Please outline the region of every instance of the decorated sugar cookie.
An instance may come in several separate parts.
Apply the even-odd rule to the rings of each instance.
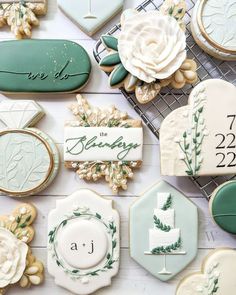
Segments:
[[[185,268],[195,257],[197,253],[198,239],[198,215],[196,206],[181,193],[175,189],[165,181],[160,181],[144,193],[130,208],[130,249],[131,257],[152,274],[163,281],[169,280]]]
[[[104,110],[91,106],[81,95],[77,95],[77,103],[72,104],[70,109],[76,118],[75,121],[66,122],[64,137],[64,155],[65,167],[74,169],[81,179],[96,181],[101,178],[105,178],[114,193],[117,193],[119,188],[127,189],[127,183],[128,179],[133,178],[133,169],[140,167],[142,160],[143,138],[143,131],[141,121],[130,119],[127,114],[120,111],[113,106]]]
[[[204,260],[202,266],[201,271],[189,275],[184,278],[180,283],[176,291],[175,295],[219,295],[235,295],[235,282],[236,260],[236,251],[232,249],[226,248],[220,248],[211,252]]]
[[[31,127],[41,119],[44,113],[40,106],[33,101],[4,100],[0,104],[0,120],[4,123],[7,128],[0,131],[0,148],[1,152],[0,161],[0,191],[11,196],[20,197],[34,194],[46,188],[53,180],[57,173],[59,165],[59,154],[56,145],[48,135],[37,129]]]
[[[25,37],[30,38],[31,36],[31,30],[33,26],[39,26],[39,21],[37,17],[46,14],[47,8],[47,0],[15,0],[17,1],[11,0],[0,0],[0,27],[4,27],[5,25],[9,25],[13,34],[14,34],[17,39],[21,39]]]
[[[154,11],[138,12],[134,10],[128,10],[123,13],[121,19],[121,31],[117,38],[113,36],[104,35],[100,38],[108,52],[106,56],[101,59],[100,64],[101,69],[110,74],[109,79],[109,83],[112,88],[117,88],[124,87],[127,92],[135,92],[137,100],[141,103],[146,103],[154,99],[158,94],[162,87],[169,85],[177,89],[183,88],[186,83],[193,83],[197,81],[196,66],[195,61],[187,58],[186,49],[186,38],[182,19],[185,15],[186,7],[184,0],[177,1],[171,0],[165,0],[159,11]]]
[[[10,215],[0,216],[0,289],[0,294],[4,294],[10,286],[17,285],[23,288],[27,288],[33,285],[38,285],[42,283],[44,276],[44,268],[42,263],[34,257],[28,244],[34,239],[34,231],[32,224],[36,217],[36,210],[32,205],[26,204],[20,204]]]
[[[74,42],[66,40],[24,40],[20,41],[5,41],[0,43],[0,92],[13,93],[55,93],[65,93],[76,92],[85,86],[89,78],[91,70],[91,64],[89,56],[83,47]]]
[[[209,54],[219,59],[224,60],[236,60],[236,16],[235,12],[236,8],[236,4],[235,0],[198,0],[195,5],[192,15],[191,24],[191,30],[194,38],[197,44],[205,51]]]
[[[236,124],[235,120],[236,116],[236,90],[235,86],[225,81],[218,79],[211,79],[200,83],[194,88],[190,95],[188,105],[173,111],[164,119],[160,129],[161,170],[162,175],[190,176],[201,175],[217,175],[232,174],[236,173],[236,155],[235,150]]]
[[[111,284],[111,278],[117,274],[119,266],[119,215],[112,207],[112,201],[104,199],[91,190],[85,189],[81,189],[65,199],[57,201],[57,205],[55,209],[50,212],[48,222],[48,271],[55,279],[56,284],[69,290],[69,291],[80,295],[93,293],[98,289],[107,286]]]
[[[214,190],[209,203],[209,209],[213,219],[216,223],[219,226],[224,230],[232,234],[236,234],[236,208],[235,203],[236,181],[232,180],[224,183]]]
[[[76,0],[78,1],[70,0],[58,0],[58,4],[62,11],[73,21],[87,34],[91,36],[99,30],[99,29],[122,9],[124,0],[114,0],[110,1],[104,0]]]

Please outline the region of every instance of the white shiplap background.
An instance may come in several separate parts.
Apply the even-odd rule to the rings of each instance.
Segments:
[[[151,275],[130,258],[129,254],[128,219],[128,210],[133,201],[147,188],[160,179],[159,143],[145,125],[144,130],[144,156],[142,168],[136,171],[134,181],[129,183],[127,192],[121,191],[119,196],[112,195],[110,190],[104,182],[95,183],[86,183],[78,179],[73,172],[65,169],[61,163],[60,172],[53,184],[40,195],[20,200],[1,196],[0,209],[0,214],[8,214],[21,201],[31,202],[38,208],[38,216],[35,223],[36,235],[32,245],[34,254],[45,263],[45,280],[44,285],[26,290],[14,287],[9,290],[8,295],[19,295],[23,294],[36,295],[46,294],[59,295],[67,295],[71,293],[55,285],[53,280],[47,272],[46,263],[47,252],[46,248],[47,234],[47,220],[48,212],[55,207],[56,200],[64,197],[83,187],[90,188],[105,196],[114,200],[114,205],[121,215],[121,262],[119,274],[112,281],[112,285],[95,293],[97,295],[153,295],[157,294],[174,295],[176,286],[180,279],[189,272],[199,270],[202,258],[213,248],[223,246],[235,247],[235,238],[220,230],[211,220],[208,210],[208,203],[200,194],[198,190],[188,178],[166,178],[169,182],[182,191],[195,203],[199,210],[199,250],[197,258],[181,273],[171,281],[163,283]],[[98,67],[92,55],[92,51],[96,41],[101,33],[106,31],[119,20],[119,15],[113,19],[92,38],[88,37],[57,8],[56,0],[49,0],[47,15],[40,20],[40,27],[33,30],[33,38],[48,39],[67,39],[76,41],[86,48],[90,55],[93,65],[93,71],[89,84],[81,91],[93,105],[104,106],[114,104],[120,109],[127,112],[134,117],[138,117],[123,96],[116,90],[111,90],[108,86],[107,77]],[[24,99],[35,99],[45,109],[46,115],[36,126],[46,132],[55,140],[61,153],[61,161],[62,163],[63,137],[63,129],[64,121],[73,118],[67,107],[75,99],[75,95],[36,95],[0,95],[0,100],[13,98]],[[11,32],[6,28],[0,30],[0,40],[12,39]],[[125,8],[136,7],[141,0],[125,0]]]

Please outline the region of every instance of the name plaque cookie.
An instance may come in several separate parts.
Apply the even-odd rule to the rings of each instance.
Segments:
[[[102,198],[94,192],[87,189],[81,189],[65,199],[58,201],[56,208],[49,213],[48,228],[49,232],[48,237],[48,270],[51,275],[55,277],[56,284],[65,288],[76,294],[83,295],[95,292],[98,289],[110,285],[112,277],[117,274],[119,267],[119,215],[112,207],[112,200],[107,200]]]
[[[81,179],[91,180],[95,181],[103,177],[107,180],[114,193],[118,192],[118,188],[127,189],[127,179],[133,177],[132,168],[140,167],[142,160],[143,138],[143,130],[140,120],[129,119],[128,115],[118,110],[113,106],[103,110],[89,105],[87,100],[78,95],[76,104],[72,104],[71,109],[76,118],[76,121],[70,121],[65,123],[64,148],[64,156],[65,166],[75,170]]]
[[[21,92],[26,93],[32,93],[36,92],[41,93],[49,93],[53,92],[66,93],[78,91],[80,89],[86,84],[89,78],[91,70],[91,64],[90,59],[85,49],[78,44],[67,40],[24,40],[20,41],[5,41],[0,43],[0,92],[13,93],[17,93]],[[11,83],[13,79],[15,83]]]
[[[162,124],[160,131],[161,167],[161,171],[163,175],[189,176],[200,175],[223,175],[236,173],[236,110],[236,89],[234,85],[228,82],[218,79],[211,79],[200,83],[195,87],[190,95],[188,105],[175,110],[166,117]]]

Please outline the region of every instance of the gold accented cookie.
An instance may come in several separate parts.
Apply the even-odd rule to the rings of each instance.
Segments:
[[[185,84],[191,84],[197,82],[197,66],[194,60],[187,58],[186,49],[186,38],[184,30],[183,19],[186,9],[186,5],[184,0],[175,1],[171,0],[165,0],[159,11],[155,10],[140,12],[131,9],[124,11],[121,17],[121,31],[117,38],[109,35],[102,35],[101,40],[108,53],[106,56],[102,58],[99,64],[102,70],[109,73],[109,83],[112,88],[117,88],[124,87],[127,92],[135,92],[137,100],[141,103],[147,103],[155,98],[161,90],[161,88],[169,85],[177,89],[183,88]]]
[[[34,231],[32,224],[36,217],[36,208],[29,204],[25,204],[21,203],[10,215],[0,216],[0,289],[0,294],[4,294],[10,286],[16,284],[23,288],[41,284],[44,277],[44,268],[42,263],[33,256],[30,248],[28,245],[34,237]]]
[[[0,120],[8,127],[0,131],[0,148],[1,152],[0,161],[0,192],[12,196],[19,197],[31,195],[43,190],[52,182],[56,175],[59,167],[59,154],[56,146],[50,137],[41,131],[31,126],[37,123],[42,117],[44,113],[41,107],[33,101],[5,100],[0,103]]]
[[[114,193],[117,193],[119,188],[126,189],[128,180],[132,178],[134,174],[132,170],[141,166],[142,161],[143,139],[143,128],[140,120],[130,119],[126,113],[120,111],[113,106],[106,109],[101,109],[92,106],[81,95],[77,95],[77,103],[72,104],[70,109],[77,120],[67,122],[65,126],[64,143],[64,159],[66,167],[74,169],[80,178],[91,181],[96,181],[104,177]]]
[[[37,16],[45,15],[47,11],[47,0],[16,0],[18,1],[10,0],[0,0],[0,27],[7,25],[9,25],[13,34],[14,34],[17,39],[21,39],[25,37],[30,38],[32,33],[31,30],[33,26],[39,26],[39,21]]]

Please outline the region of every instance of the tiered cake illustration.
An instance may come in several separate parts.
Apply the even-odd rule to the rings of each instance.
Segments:
[[[187,253],[181,250],[182,246],[181,234],[181,230],[179,228],[175,228],[175,209],[171,208],[173,204],[172,203],[172,197],[170,193],[164,192],[162,193],[157,193],[157,208],[154,209],[154,214],[153,218],[154,220],[154,228],[149,229],[149,251],[145,252],[145,254],[152,255],[164,255],[164,268],[158,273],[163,274],[172,274],[166,270],[166,255],[183,255]]]

